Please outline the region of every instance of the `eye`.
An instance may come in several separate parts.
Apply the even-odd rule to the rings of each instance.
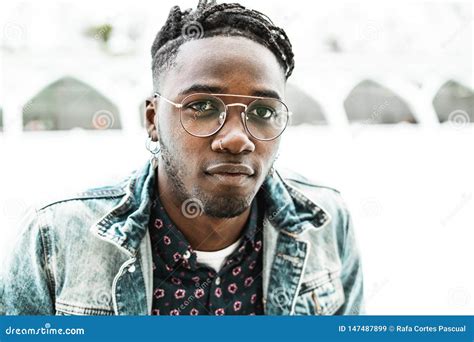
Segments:
[[[260,119],[264,119],[267,120],[271,118],[275,114],[275,110],[272,108],[264,106],[257,106],[259,107],[255,107],[250,110],[249,113],[250,114]]]
[[[198,101],[190,104],[187,107],[197,111],[200,112],[204,112],[209,111],[216,110],[216,107],[212,101]]]

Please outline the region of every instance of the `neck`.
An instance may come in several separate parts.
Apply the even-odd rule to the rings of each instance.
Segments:
[[[204,214],[193,217],[187,217],[183,215],[181,207],[182,205],[181,201],[174,196],[168,196],[165,194],[173,194],[174,192],[169,179],[159,165],[157,172],[158,176],[158,180],[157,184],[159,189],[158,193],[162,204],[168,215],[172,221],[183,234],[191,245],[194,250],[205,251],[214,251],[222,249],[237,241],[242,234],[244,228],[250,213],[250,207],[245,210],[242,214],[232,218],[222,218],[210,217]]]

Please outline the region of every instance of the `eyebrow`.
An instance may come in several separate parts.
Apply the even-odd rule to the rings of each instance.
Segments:
[[[224,88],[218,86],[214,86],[202,84],[194,84],[189,87],[182,90],[179,92],[179,96],[202,92],[204,93],[225,94]],[[256,90],[251,93],[251,96],[275,98],[281,100],[281,98],[278,92],[268,89],[259,89],[261,90]]]

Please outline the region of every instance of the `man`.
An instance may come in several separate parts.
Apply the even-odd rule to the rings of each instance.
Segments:
[[[6,314],[108,315],[306,315],[359,314],[362,309],[362,271],[349,215],[336,190],[316,185],[298,175],[274,171],[273,165],[278,153],[280,138],[288,122],[289,112],[283,101],[286,81],[292,72],[294,63],[291,45],[285,33],[262,14],[238,5],[200,1],[196,9],[183,12],[177,7],[173,7],[164,26],[158,34],[152,46],[152,66],[155,95],[148,101],[145,115],[149,139],[146,146],[152,154],[151,161],[122,184],[90,190],[71,198],[52,203],[36,211],[2,273],[0,312]]]

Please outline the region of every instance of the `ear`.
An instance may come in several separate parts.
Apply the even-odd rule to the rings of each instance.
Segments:
[[[145,125],[149,138],[150,136],[153,141],[158,141],[159,139],[157,123],[158,122],[157,117],[157,112],[156,101],[154,97],[150,97],[146,99],[145,116]]]

